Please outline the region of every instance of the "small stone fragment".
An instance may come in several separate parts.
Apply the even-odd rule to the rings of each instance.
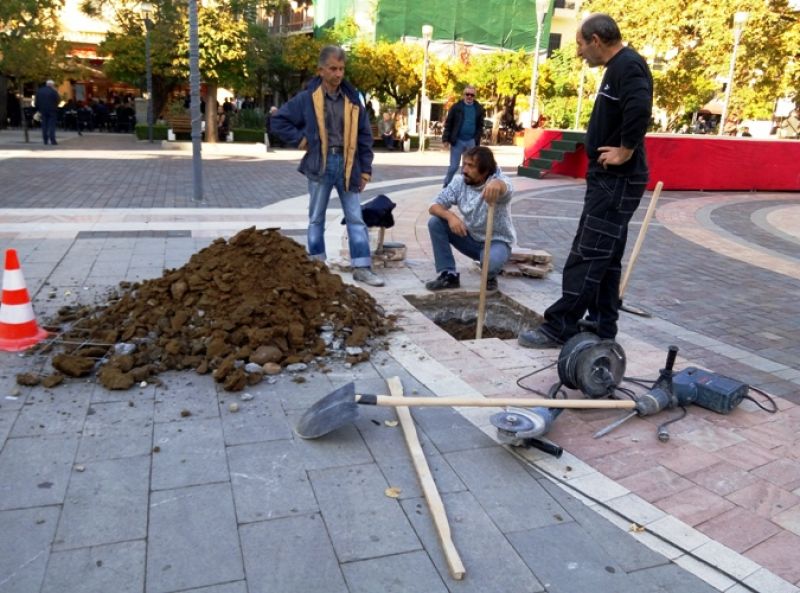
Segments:
[[[239,411],[240,408],[238,403],[234,402],[233,402],[229,404],[228,408],[231,413],[235,413]]]

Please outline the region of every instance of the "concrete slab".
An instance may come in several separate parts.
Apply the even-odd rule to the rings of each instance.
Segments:
[[[232,492],[229,483],[219,483],[154,492],[150,498],[147,550],[147,567],[146,590],[153,593],[166,593],[172,591],[226,583],[244,578],[241,550],[237,531]]]
[[[304,516],[278,519],[244,525],[240,529],[244,559],[248,580],[248,593],[293,593],[300,591],[311,593],[347,593],[348,589],[345,585],[326,527],[326,523],[318,513]]]
[[[389,486],[376,464],[366,464],[309,471],[309,476],[338,558],[342,562],[347,562],[422,549],[418,539],[396,500],[387,496],[384,491]]]
[[[50,544],[55,534],[60,509],[56,506],[43,506],[35,508],[0,511],[0,531],[3,535],[0,541],[0,591],[27,593],[40,591],[48,561]]]
[[[135,593],[143,590],[145,578],[145,551],[146,545],[144,540],[138,540],[91,547],[87,547],[51,553],[41,593],[61,593],[65,591],[79,591],[87,593],[105,593],[112,590],[121,593]]]

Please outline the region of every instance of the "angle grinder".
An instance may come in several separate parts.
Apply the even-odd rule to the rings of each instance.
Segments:
[[[563,448],[551,442],[541,439],[550,429],[554,421],[563,409],[538,407],[526,409],[510,407],[504,411],[495,414],[490,417],[490,421],[497,429],[498,440],[504,444],[520,447],[534,447],[559,458],[563,452]]]

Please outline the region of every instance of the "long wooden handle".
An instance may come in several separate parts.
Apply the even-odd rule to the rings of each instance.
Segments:
[[[412,417],[407,407],[396,407],[396,413],[404,433],[405,440],[411,456],[423,494],[427,502],[448,567],[450,574],[454,580],[463,580],[465,573],[465,568],[453,541],[449,524],[443,502],[439,493],[420,443]],[[397,377],[391,377],[387,381],[392,398],[404,400],[401,380]]]
[[[656,205],[663,187],[663,181],[658,181],[655,188],[649,205],[644,218],[638,235],[619,288],[619,297],[621,301],[624,295],[632,270],[633,266],[637,259],[640,251],[649,225],[655,210]]]
[[[356,394],[355,403],[388,407],[503,407],[507,406],[526,407],[538,407],[582,409],[632,409],[636,406],[633,400],[559,399],[539,398],[525,398],[503,397],[482,399],[457,396],[433,397],[416,397],[399,399],[391,396],[383,395],[362,395]]]
[[[493,233],[494,204],[489,204],[488,207],[484,249],[481,270],[481,281],[479,297],[479,305],[476,329],[476,339],[481,339],[482,335],[485,311],[488,274],[489,266],[491,242]]]

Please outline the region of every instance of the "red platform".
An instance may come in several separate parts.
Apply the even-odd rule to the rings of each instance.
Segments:
[[[648,134],[645,139],[650,175],[649,189],[653,188],[658,180],[663,181],[665,190],[800,191],[800,141],[780,139],[770,140],[750,138],[708,136],[703,135]],[[576,152],[567,154],[562,162],[553,164],[550,172],[584,179],[587,169],[587,158],[582,144]],[[553,141],[562,138],[562,130],[530,129],[525,131],[525,162]]]

